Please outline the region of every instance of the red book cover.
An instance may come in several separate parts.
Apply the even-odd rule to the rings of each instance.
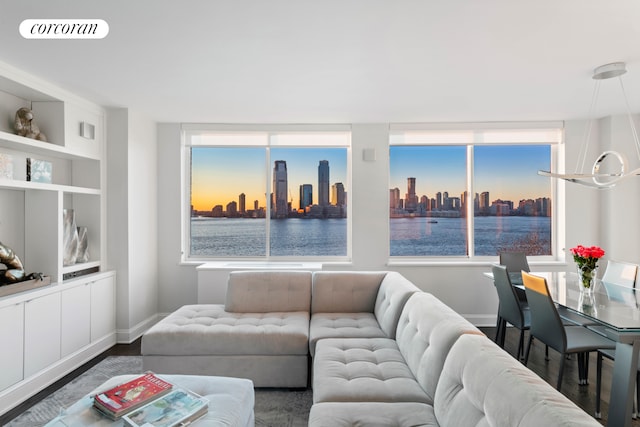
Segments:
[[[112,418],[118,418],[124,414],[140,406],[169,392],[173,388],[171,384],[159,378],[150,371],[143,375],[99,394],[94,397],[94,404],[99,410]]]

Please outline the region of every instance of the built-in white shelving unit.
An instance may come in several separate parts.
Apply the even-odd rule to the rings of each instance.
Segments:
[[[27,274],[37,272],[50,277],[51,285],[0,297],[0,341],[9,345],[0,354],[0,415],[93,357],[115,344],[115,272],[106,271],[106,211],[105,198],[106,166],[104,161],[105,113],[102,108],[48,83],[0,62],[0,154],[6,170],[0,170],[0,241],[14,250],[21,260]],[[86,262],[65,266],[63,262],[63,209],[74,209],[77,226],[87,226],[90,260]],[[16,135],[13,129],[15,113],[21,107],[30,107],[40,131],[46,135],[47,142]],[[27,179],[27,159],[43,160],[52,164],[51,182],[35,182]]]

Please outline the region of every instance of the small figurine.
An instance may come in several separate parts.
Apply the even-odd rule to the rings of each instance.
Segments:
[[[47,140],[46,136],[41,132],[36,124],[33,120],[33,112],[28,108],[24,107],[19,109],[16,113],[14,125],[15,130],[17,135],[46,142]]]
[[[13,250],[0,242],[0,264],[4,264],[7,268],[6,270],[0,270],[0,283],[14,283],[23,280],[25,273],[23,266],[20,260]]]
[[[42,281],[43,277],[42,273],[34,273],[26,275],[22,264],[20,260],[13,250],[0,242],[0,263],[8,268],[4,270],[0,270],[0,286],[7,284],[16,283],[27,280],[37,279]]]

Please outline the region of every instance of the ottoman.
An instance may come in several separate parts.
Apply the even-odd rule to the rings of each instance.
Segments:
[[[190,390],[208,399],[209,403],[208,413],[193,423],[194,427],[251,427],[255,426],[254,411],[254,391],[253,384],[250,380],[238,378],[183,375],[158,375],[173,384]],[[113,422],[101,416],[91,408],[92,402],[91,396],[100,391],[105,390],[132,379],[139,375],[122,375],[111,378],[82,399],[65,410],[63,414],[47,424],[46,427],[54,427],[72,425],[80,425],[89,426],[94,425],[116,427],[122,426],[124,422],[120,420]]]

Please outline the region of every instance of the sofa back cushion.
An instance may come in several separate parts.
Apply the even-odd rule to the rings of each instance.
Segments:
[[[263,313],[274,312],[310,311],[312,273],[308,271],[276,271],[272,270],[262,271],[253,271],[235,271],[230,273],[229,277],[226,297],[225,310],[229,312]]]
[[[350,272],[328,271],[318,271],[313,273],[313,279],[311,313],[345,313],[366,312],[373,313],[378,292],[381,282],[388,272]]]
[[[521,427],[553,425],[600,426],[598,422],[585,412],[485,336],[463,335],[456,342],[451,349],[445,363],[437,385],[434,403],[434,412],[440,427],[475,426],[482,425],[500,427],[517,426]]]
[[[467,333],[483,335],[481,331],[430,293],[420,292],[412,295],[405,305],[400,317],[396,333],[396,340],[401,353],[418,382],[433,402],[439,377],[450,349],[460,336]]]
[[[374,313],[381,328],[389,338],[395,338],[397,325],[403,308],[405,304],[411,295],[416,292],[420,292],[420,289],[402,275],[396,272],[388,272],[380,285],[376,298]]]

